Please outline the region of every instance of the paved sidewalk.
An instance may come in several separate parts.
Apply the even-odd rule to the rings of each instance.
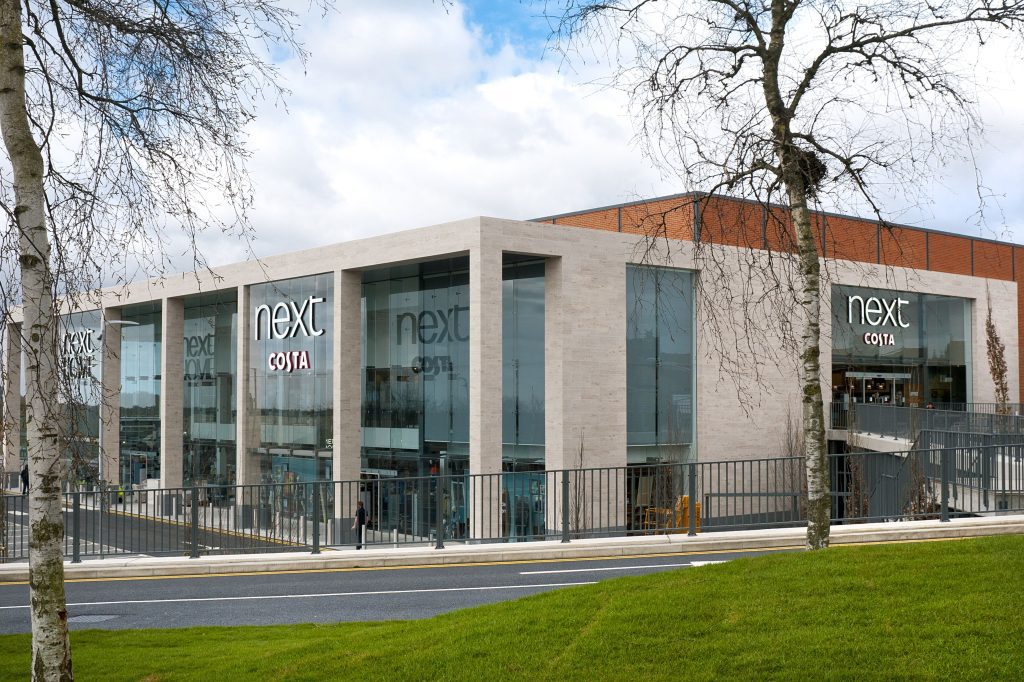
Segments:
[[[794,528],[702,533],[694,537],[683,535],[661,535],[574,540],[570,543],[542,542],[467,545],[453,544],[440,551],[431,547],[373,548],[364,551],[327,549],[318,556],[307,552],[205,556],[195,559],[176,557],[140,557],[87,560],[79,564],[65,563],[65,579],[118,578],[321,570],[355,568],[441,565],[446,564],[549,560],[655,554],[690,553],[804,546],[805,528]],[[832,526],[832,545],[960,538],[1008,534],[1024,534],[1024,514],[1006,516],[956,519],[944,524],[938,521],[913,521]],[[0,565],[0,582],[27,581],[28,562]]]

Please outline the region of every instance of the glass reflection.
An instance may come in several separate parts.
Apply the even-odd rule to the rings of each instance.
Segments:
[[[146,304],[123,309],[121,319],[136,324],[122,326],[121,331],[120,465],[122,484],[143,484],[149,479],[160,479],[160,415],[161,369],[161,304]]]
[[[362,364],[364,377],[362,391],[362,441],[364,470],[384,476],[424,476],[437,474],[442,468],[450,474],[465,471],[468,466],[468,422],[469,314],[468,259],[464,258],[364,272],[362,308]]]
[[[503,465],[506,470],[543,469],[545,452],[544,332],[544,261],[524,260],[506,254],[503,272],[503,381],[502,385],[503,407]]]
[[[833,402],[874,402],[925,407],[930,404],[970,401],[971,316],[970,301],[953,297],[835,285],[832,289],[832,344]]]
[[[254,481],[287,483],[332,477],[333,407],[333,275],[329,273],[251,286],[250,293],[251,334],[250,383],[251,442],[261,444],[250,449],[251,465],[257,472]]]
[[[82,483],[99,481],[99,409],[101,402],[101,368],[102,356],[101,313],[97,310],[61,316],[59,336],[60,352],[60,372],[63,379],[60,383],[58,401],[65,416],[60,425],[65,431],[62,435],[66,450],[66,472],[71,481]]]
[[[692,450],[695,414],[693,401],[694,355],[692,273],[682,270],[632,265],[627,267],[627,432],[628,462],[684,462]]]
[[[235,428],[235,382],[237,322],[237,292],[231,291],[187,298],[184,306],[183,466],[184,485],[214,486],[212,495],[229,493],[224,486],[234,485],[236,478]]]

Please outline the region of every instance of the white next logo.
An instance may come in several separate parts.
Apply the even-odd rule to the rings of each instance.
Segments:
[[[327,301],[322,297],[309,296],[300,306],[293,301],[280,302],[272,307],[267,304],[258,306],[254,312],[255,340],[260,341],[265,335],[271,339],[279,339],[294,338],[298,332],[307,337],[311,336],[315,337],[324,334],[325,330],[316,326],[315,308],[317,304]]]
[[[848,322],[852,324],[856,322],[862,325],[866,324],[873,327],[888,326],[906,328],[910,327],[910,322],[903,320],[903,306],[911,302],[903,298],[888,299],[871,296],[866,299],[858,295],[849,295],[848,300]]]

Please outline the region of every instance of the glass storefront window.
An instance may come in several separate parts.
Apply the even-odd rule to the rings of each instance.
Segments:
[[[122,484],[144,484],[147,479],[158,479],[160,475],[160,403],[161,381],[161,309],[158,303],[123,308],[121,317],[124,321],[136,323],[121,327],[120,467]]]
[[[515,470],[526,468],[543,469],[545,452],[544,331],[544,261],[534,259],[526,260],[506,254],[503,270],[503,381],[502,386],[503,408],[503,468]]]
[[[332,478],[333,454],[331,444],[333,440],[333,275],[329,273],[250,286],[250,372],[250,443],[259,444],[250,448],[251,465],[260,472],[255,480],[262,482],[291,482]]]
[[[364,272],[362,307],[362,446],[364,471],[381,476],[428,476],[439,472],[458,473],[468,468],[469,396],[469,312],[468,259],[464,257],[448,260]]]
[[[59,336],[61,381],[59,385],[59,403],[66,414],[61,426],[67,430],[62,436],[67,451],[66,472],[72,481],[93,482],[99,480],[99,409],[101,402],[101,370],[102,354],[101,315],[99,310],[61,315]]]
[[[237,321],[237,291],[225,292],[186,298],[184,309],[183,446],[183,480],[185,485],[224,486],[234,485],[236,478],[235,425],[235,388]]]
[[[832,344],[833,400],[839,402],[876,402],[900,405],[926,406],[930,404],[970,402],[971,328],[970,300],[936,295],[835,285],[832,289]]]
[[[694,388],[693,280],[691,272],[675,269],[632,265],[627,267],[627,424],[628,462],[633,463],[686,461],[692,450],[695,414],[693,397]]]

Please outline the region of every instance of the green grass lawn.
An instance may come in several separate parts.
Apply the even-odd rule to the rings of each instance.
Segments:
[[[634,578],[629,577],[456,612],[423,621],[322,625],[73,632],[74,669],[78,680],[189,680],[480,679],[679,680],[720,678],[865,679],[917,678],[1024,679],[1024,537],[1001,537],[978,540],[839,548],[819,553],[779,554]],[[25,679],[29,668],[29,636],[0,636],[0,679]]]

